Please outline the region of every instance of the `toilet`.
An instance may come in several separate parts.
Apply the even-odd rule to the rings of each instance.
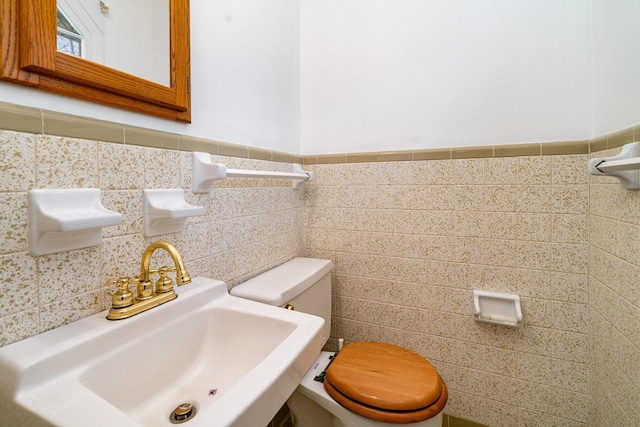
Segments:
[[[322,351],[316,361],[287,402],[295,427],[379,427],[406,424],[417,427],[440,427],[442,423],[442,411],[446,404],[448,396],[446,385],[433,366],[419,354],[399,346],[376,342],[356,342],[345,345],[338,353]],[[232,288],[230,293],[235,296],[312,314],[324,318],[323,345],[329,339],[331,327],[331,272],[333,265],[332,261],[312,258],[296,258]]]

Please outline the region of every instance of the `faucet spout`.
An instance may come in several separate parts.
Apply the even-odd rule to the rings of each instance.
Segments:
[[[170,256],[174,262],[176,274],[176,282],[178,287],[191,282],[190,276],[185,268],[183,260],[181,255],[178,251],[175,246],[165,241],[156,241],[148,246],[143,253],[141,265],[140,278],[140,282],[148,282],[150,279],[150,263],[153,253],[158,249],[164,249]]]

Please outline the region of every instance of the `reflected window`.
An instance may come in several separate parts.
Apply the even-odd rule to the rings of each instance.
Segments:
[[[57,50],[74,56],[83,57],[83,36],[77,28],[58,6],[57,11]]]

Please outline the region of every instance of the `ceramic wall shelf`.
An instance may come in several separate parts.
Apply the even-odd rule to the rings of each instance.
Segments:
[[[147,237],[170,233],[183,232],[186,218],[203,215],[205,211],[204,207],[196,206],[188,204],[184,198],[184,191],[181,189],[151,189],[149,190],[144,190],[144,205],[143,209],[144,221],[144,235]]]
[[[37,189],[29,191],[29,217],[30,251],[32,255],[36,256],[72,250],[99,245],[102,241],[101,231],[102,227],[117,225],[122,222],[122,214],[106,209],[101,202],[101,191],[97,189]]]

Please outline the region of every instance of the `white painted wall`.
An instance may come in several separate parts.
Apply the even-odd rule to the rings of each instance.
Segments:
[[[49,94],[0,81],[0,100],[12,103],[288,152],[312,154],[583,139],[637,124],[640,60],[636,47],[640,44],[638,0],[379,0],[215,0],[191,0],[193,124],[186,125]]]
[[[197,0],[192,2],[191,16],[192,28],[192,60],[193,76],[192,85],[198,94],[194,94],[193,109],[199,120],[197,125],[204,129],[205,136],[236,143],[294,153],[300,153],[299,11],[297,0]]]
[[[299,10],[297,0],[272,0],[268,2],[257,0],[191,0],[192,105],[193,109],[192,124],[183,124],[51,94],[10,83],[0,82],[0,101],[171,132],[208,138],[293,153],[300,153],[299,106]]]
[[[583,139],[590,137],[591,35],[591,2],[583,0],[402,0],[301,0],[302,153],[309,154],[407,149]]]
[[[637,125],[640,114],[640,25],[640,2],[636,0],[593,0],[594,21],[593,28],[594,40],[593,55],[594,59],[593,72],[594,76],[593,85],[593,134],[597,136]]]

